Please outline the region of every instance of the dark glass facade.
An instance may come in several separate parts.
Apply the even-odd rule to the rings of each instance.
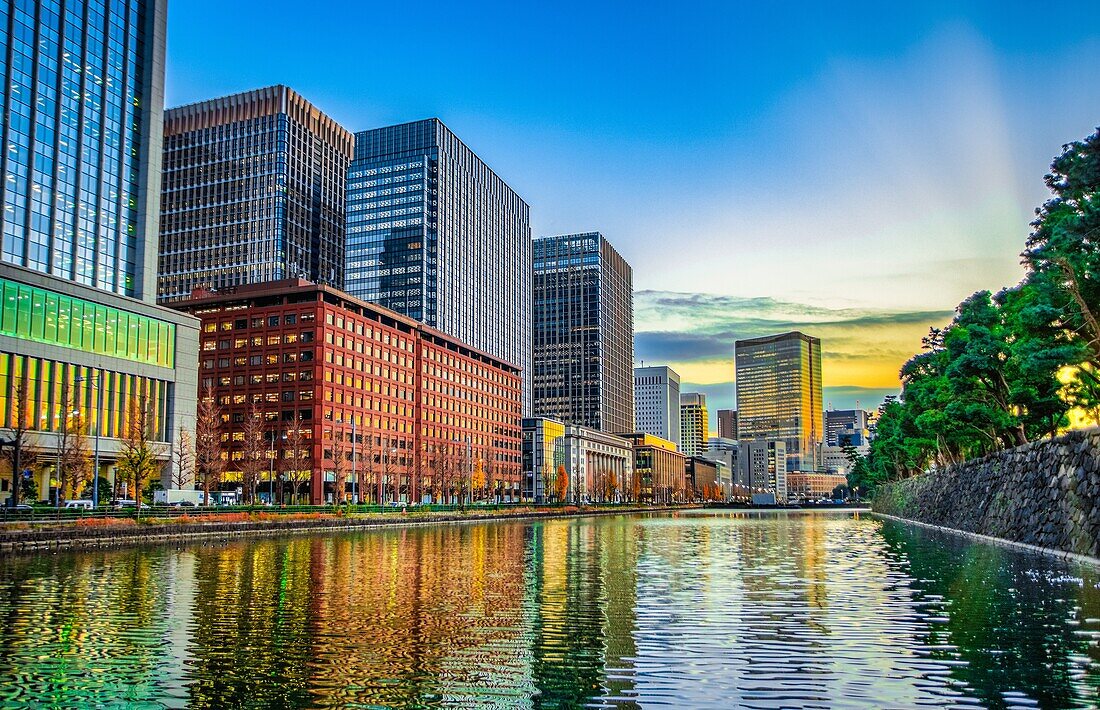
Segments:
[[[4,147],[0,157],[0,300],[0,430],[22,422],[33,432],[27,438],[38,462],[33,471],[41,498],[50,497],[57,484],[57,433],[60,423],[71,420],[73,406],[98,445],[101,476],[111,479],[130,413],[139,405],[149,413],[149,432],[160,460],[167,460],[173,432],[193,425],[198,331],[196,320],[155,305],[156,230],[158,225],[166,11],[164,2],[147,0],[0,2],[0,132]],[[10,497],[11,483],[6,475],[0,482],[0,500]]]
[[[530,401],[531,230],[528,205],[437,118],[356,133],[354,157],[348,175],[345,289],[351,294],[420,321],[523,369],[526,410]]]
[[[288,87],[275,86],[172,109],[165,113],[158,297],[163,302],[189,297],[194,288],[218,289],[294,277],[339,287],[343,283],[346,175],[352,149],[352,135]]]
[[[159,121],[162,99],[162,48],[150,34],[159,31],[163,41],[163,25],[156,27],[158,3],[136,0],[104,2],[63,2],[59,0],[0,2],[0,65],[3,151],[0,164],[3,209],[0,213],[3,262],[114,293],[145,298],[151,296],[152,270],[145,271],[154,252],[146,249],[145,233],[155,222],[157,203],[146,194],[146,181],[159,179],[159,149],[146,139],[150,122]]]
[[[599,232],[538,238],[534,241],[533,368],[534,415],[613,433],[634,431],[633,333],[632,269]]]

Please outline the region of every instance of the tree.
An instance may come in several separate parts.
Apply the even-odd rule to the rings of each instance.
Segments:
[[[543,502],[548,501],[553,494],[555,477],[555,471],[549,461],[545,461],[541,473]]]
[[[484,467],[484,459],[479,456],[474,464],[474,468],[471,474],[470,487],[472,493],[472,497],[475,499],[485,490],[486,478]]]
[[[178,430],[178,440],[173,455],[173,465],[170,479],[173,489],[182,490],[193,485],[195,469],[195,452],[191,434],[181,425]]]
[[[221,436],[222,411],[218,403],[212,386],[207,385],[199,399],[196,415],[195,444],[195,471],[202,486],[204,497],[204,505],[210,505],[210,490],[219,486],[225,466]]]
[[[87,437],[88,422],[79,409],[79,399],[68,382],[63,382],[61,390],[61,406],[57,432],[57,453],[59,492],[60,498],[66,500],[74,498],[86,485],[91,476],[92,460]]]
[[[1039,297],[1051,305],[1056,322],[1084,348],[1086,363],[1092,372],[1100,371],[1100,243],[1100,129],[1084,139],[1064,145],[1062,154],[1054,160],[1044,182],[1054,195],[1038,209],[1022,256],[1029,271],[1026,282],[1036,288]]]
[[[347,485],[348,471],[347,450],[344,431],[335,429],[330,430],[331,444],[330,454],[333,465],[334,479],[334,501],[335,505],[341,505],[345,502],[347,495]]]
[[[21,497],[33,501],[37,500],[38,491],[31,475],[31,481],[34,485],[33,489],[29,488],[27,481],[22,474],[25,470],[34,470],[37,465],[37,457],[29,446],[29,434],[32,422],[32,417],[27,390],[28,386],[26,378],[20,378],[15,385],[13,414],[14,420],[9,428],[10,434],[6,444],[5,457],[9,462],[11,472],[12,490],[9,503],[14,507],[20,502]]]
[[[152,414],[148,397],[141,395],[135,395],[130,398],[127,404],[125,433],[122,440],[117,466],[118,477],[125,482],[137,501],[136,514],[140,515],[141,496],[148,478],[160,471],[160,464],[157,459],[161,447],[152,440]]]
[[[266,458],[268,454],[268,448],[264,439],[265,431],[262,414],[253,402],[241,426],[242,438],[240,448],[240,470],[243,490],[245,495],[245,502],[250,505],[254,505],[256,501],[256,491],[262,472],[268,465]]]
[[[302,486],[309,483],[312,471],[312,466],[306,463],[309,458],[309,448],[301,426],[301,421],[296,421],[287,431],[287,436],[284,446],[284,456],[281,462],[281,471],[285,480],[290,484],[292,500],[296,502],[300,500]]]
[[[556,470],[554,485],[555,496],[558,502],[565,502],[569,487],[569,475],[566,468],[563,464],[559,464]]]

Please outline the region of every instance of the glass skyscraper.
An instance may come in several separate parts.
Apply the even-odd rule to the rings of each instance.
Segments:
[[[531,236],[529,207],[518,195],[440,121],[434,118],[357,133],[347,186],[347,242],[344,287],[350,294],[404,314],[523,369],[525,412],[530,409]]]
[[[203,287],[215,289],[296,277],[338,287],[343,285],[346,178],[353,145],[352,134],[287,86],[274,86],[174,108],[165,112],[158,297],[163,302],[190,297],[192,289]]]
[[[741,442],[755,439],[780,440],[785,443],[787,472],[820,470],[819,451],[824,436],[821,371],[821,341],[798,331],[784,334],[737,341],[735,345],[737,414]]]
[[[3,152],[0,158],[0,235],[0,294],[0,428],[11,429],[20,419],[33,433],[28,439],[37,451],[38,494],[45,498],[56,481],[56,433],[76,409],[91,436],[102,435],[101,473],[108,476],[137,401],[148,414],[152,439],[167,443],[179,425],[190,426],[196,406],[197,321],[154,304],[159,199],[166,3],[149,0],[112,0],[108,2],[0,2],[0,66]],[[10,496],[11,482],[0,482],[0,499]]]
[[[535,415],[613,433],[629,433],[635,430],[633,366],[633,311],[632,268],[599,232],[536,238],[534,242],[533,377]]]

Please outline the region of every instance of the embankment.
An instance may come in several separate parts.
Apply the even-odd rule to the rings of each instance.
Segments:
[[[310,533],[327,533],[372,528],[403,527],[501,520],[528,520],[633,513],[656,513],[690,509],[698,506],[665,506],[526,509],[510,511],[415,514],[389,513],[382,515],[320,516],[279,519],[277,514],[266,514],[262,520],[242,520],[222,521],[206,519],[199,521],[181,520],[136,522],[132,520],[93,526],[67,525],[28,526],[24,529],[0,529],[0,553],[38,552],[157,543],[169,543],[193,541],[225,541],[241,537]]]
[[[1058,553],[1100,558],[1100,428],[1070,432],[1058,438],[1036,442],[947,468],[885,485],[877,493],[872,506],[875,512],[935,526],[999,539]]]

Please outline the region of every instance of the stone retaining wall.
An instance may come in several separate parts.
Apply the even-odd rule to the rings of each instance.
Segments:
[[[1100,429],[1094,428],[996,453],[955,466],[885,485],[876,493],[873,511],[924,523],[998,538],[1060,552],[1100,558]]]

